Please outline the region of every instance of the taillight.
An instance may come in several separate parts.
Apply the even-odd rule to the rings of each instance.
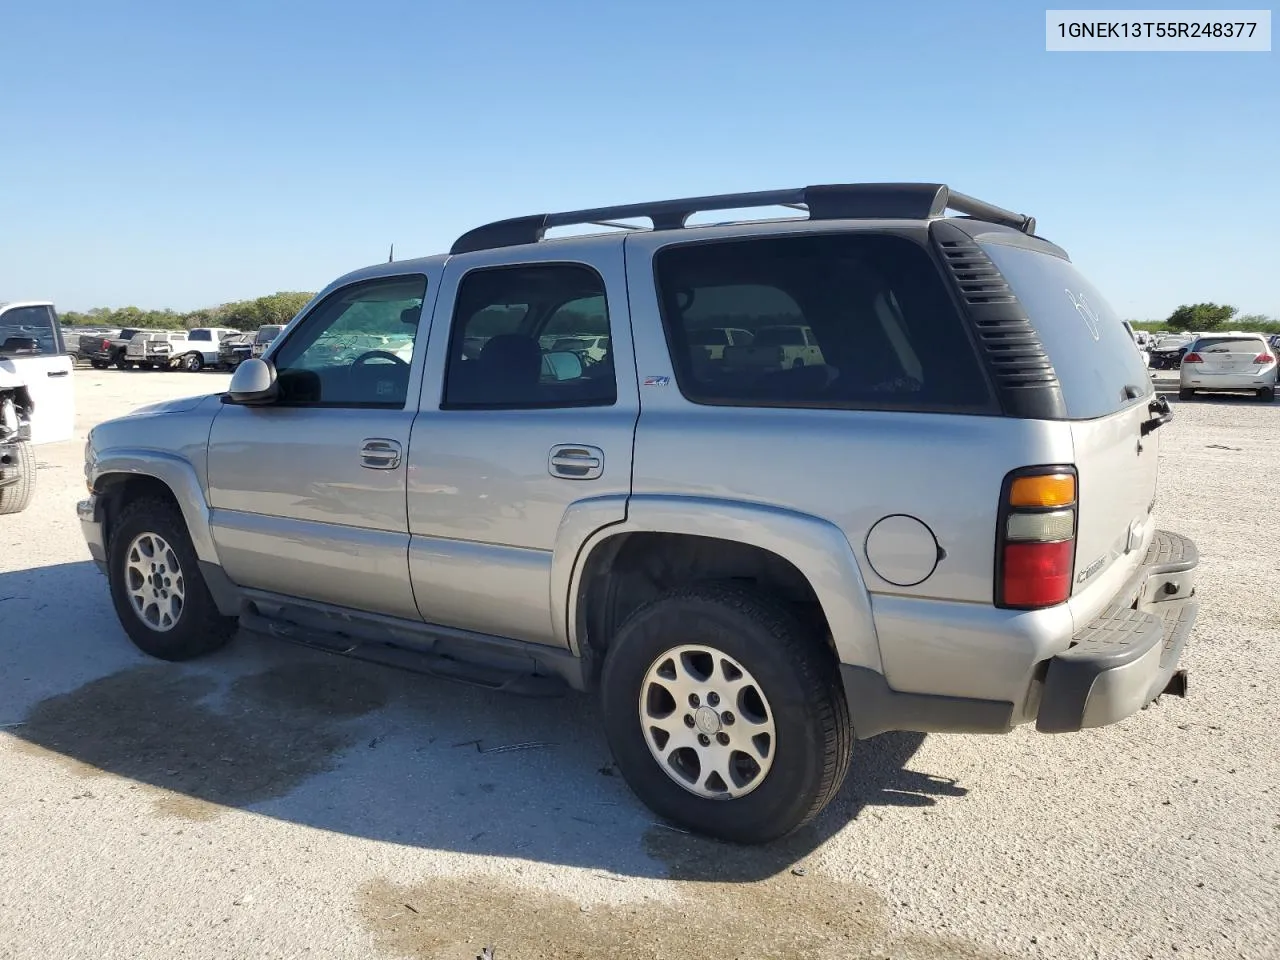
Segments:
[[[1069,466],[1046,466],[1018,469],[1007,477],[1003,487],[997,539],[995,602],[1000,608],[1037,609],[1062,604],[1070,597],[1077,524],[1077,477],[1075,469]]]
[[[109,350],[111,346],[111,341],[105,338],[102,342],[102,350]]]
[[[1182,363],[1196,363],[1203,362],[1202,358],[1198,353],[1190,352],[1183,357]]]
[[[1272,362],[1274,358],[1268,353],[1259,353],[1254,359],[1253,364],[1264,365]]]

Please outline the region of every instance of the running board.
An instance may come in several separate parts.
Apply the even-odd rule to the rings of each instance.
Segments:
[[[242,629],[321,651],[429,676],[525,697],[548,698],[562,696],[570,687],[561,677],[465,660],[443,654],[396,644],[362,638],[345,633],[268,617],[261,614],[252,603],[246,603],[240,614],[239,622]],[[535,667],[535,661],[529,659],[530,668]]]

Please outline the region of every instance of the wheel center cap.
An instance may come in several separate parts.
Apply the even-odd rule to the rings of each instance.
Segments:
[[[700,732],[709,736],[719,732],[721,728],[721,723],[719,715],[715,710],[708,706],[700,706],[694,714],[695,725]]]

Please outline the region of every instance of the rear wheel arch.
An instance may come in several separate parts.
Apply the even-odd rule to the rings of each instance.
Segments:
[[[735,584],[755,589],[783,603],[834,650],[834,643],[827,615],[810,580],[791,560],[769,549],[740,540],[661,531],[616,532],[592,546],[582,562],[570,613],[580,653],[602,655],[617,629],[634,611],[674,588],[707,583]]]

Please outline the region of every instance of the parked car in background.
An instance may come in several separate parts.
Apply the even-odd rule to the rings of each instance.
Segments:
[[[158,367],[169,367],[177,355],[174,350],[174,345],[186,343],[186,331],[170,330],[144,330],[135,334],[126,348],[121,369],[131,369],[134,365],[146,371]]]
[[[251,355],[255,333],[237,332],[224,336],[219,342],[217,366],[222,369],[234,371],[244,359],[248,359]]]
[[[89,363],[96,369],[105,369],[111,366],[126,370],[128,362],[126,356],[127,349],[134,336],[147,330],[145,328],[125,328],[104,333],[87,333],[79,336],[78,356],[84,361]]]
[[[0,303],[0,514],[14,514],[27,508],[35,491],[36,467],[33,445],[67,440],[73,436],[75,415],[74,366],[52,303],[45,301]]]
[[[722,356],[725,363],[736,366],[759,367],[769,369],[780,367],[788,369],[809,366],[821,366],[825,363],[822,351],[810,326],[798,324],[779,324],[763,326],[755,330],[750,344],[727,346],[723,349]]]
[[[263,325],[257,330],[252,343],[251,352],[251,357],[261,357],[284,328],[282,325]]]
[[[1232,392],[1250,392],[1266,402],[1274,401],[1277,378],[1277,358],[1266,338],[1262,334],[1242,333],[1201,336],[1191,343],[1181,362],[1179,398],[1185,400],[1193,398],[1197,391]]]
[[[715,361],[722,360],[726,346],[750,346],[755,338],[752,333],[746,329],[733,327],[712,327],[701,329],[690,330],[690,347],[701,347],[705,350],[707,359]]]
[[[90,554],[105,574],[124,631],[148,655],[186,661],[226,645],[239,628],[496,689],[542,694],[566,687],[599,692],[602,733],[623,778],[662,818],[736,843],[772,841],[816,817],[839,792],[855,758],[853,741],[891,730],[1004,733],[1020,723],[1062,734],[1119,722],[1165,694],[1184,695],[1180,658],[1195,622],[1198,555],[1194,542],[1160,528],[1155,509],[1162,429],[1170,417],[1118,318],[1061,248],[1038,235],[1034,219],[930,184],[840,184],[524,217],[479,227],[456,239],[450,254],[374,265],[334,280],[258,359],[248,359],[224,393],[161,404],[94,426],[85,445],[88,497],[77,507]],[[761,325],[755,346],[732,346],[711,363],[690,331],[705,328],[707,303],[745,305],[733,325],[750,328],[760,302],[791,303],[794,325]],[[539,347],[580,318],[611,335],[611,356],[587,366],[574,352]],[[788,204],[808,214],[773,222],[683,226],[697,213]],[[658,229],[543,240],[545,227],[645,217]],[[354,331],[407,341],[408,350],[336,350]],[[748,366],[732,362],[730,350],[767,350]],[[475,333],[489,336],[473,359],[460,349]],[[494,314],[514,312],[509,329],[494,335]]]
[[[1179,369],[1183,358],[1194,337],[1176,335],[1157,338],[1150,352],[1150,366],[1154,369]]]
[[[170,348],[173,355],[171,365],[190,372],[198,372],[207,366],[216,367],[219,362],[219,348],[221,339],[227,336],[238,334],[236,330],[229,328],[194,328],[187,332],[185,340],[175,340],[170,342]]]
[[[1149,347],[1150,338],[1146,331],[1137,331],[1129,321],[1122,321],[1123,325],[1129,334],[1131,339],[1139,351],[1143,359],[1144,366],[1149,368],[1151,363],[1151,357]]]

